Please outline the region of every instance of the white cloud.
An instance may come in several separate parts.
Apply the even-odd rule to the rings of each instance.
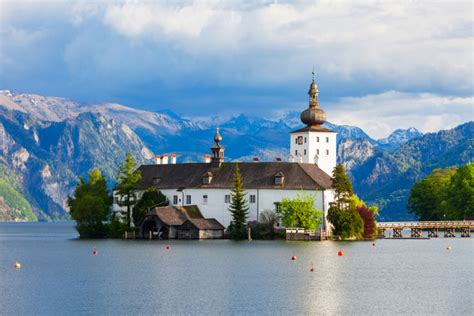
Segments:
[[[218,1],[155,2],[133,2],[108,5],[104,15],[104,23],[119,33],[133,40],[139,38],[145,41],[168,41],[179,50],[207,62],[216,58],[223,58],[227,64],[220,69],[215,69],[213,75],[223,79],[231,79],[252,84],[266,80],[270,82],[281,82],[282,78],[276,72],[283,72],[283,78],[298,78],[315,64],[321,78],[332,76],[334,81],[350,84],[358,80],[372,80],[389,85],[394,89],[416,89],[425,91],[434,85],[448,87],[453,91],[464,93],[472,90],[473,80],[472,39],[472,3],[467,1],[430,3],[409,1],[403,2],[382,2],[376,1],[361,3],[345,1],[331,1],[274,3],[243,7],[240,2]]]
[[[474,97],[460,97],[444,96],[428,93],[413,94],[394,91],[390,91],[379,94],[360,97],[347,97],[326,105],[321,105],[328,115],[328,119],[332,122],[338,124],[355,125],[361,128],[376,139],[384,137],[397,128],[404,128],[415,127],[425,133],[452,128],[467,121],[474,120]]]

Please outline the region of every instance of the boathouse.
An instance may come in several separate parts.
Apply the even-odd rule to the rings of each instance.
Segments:
[[[207,239],[222,238],[224,234],[224,227],[215,219],[205,219],[199,209],[194,205],[188,206],[174,206],[154,207],[147,213],[140,227],[140,235],[144,238],[149,238],[150,234],[153,238],[166,239]]]

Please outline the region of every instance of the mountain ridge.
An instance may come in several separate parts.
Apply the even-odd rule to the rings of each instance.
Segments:
[[[113,180],[120,160],[129,150],[135,153],[139,163],[151,162],[154,154],[178,153],[178,162],[201,161],[213,143],[212,138],[216,127],[220,127],[226,149],[226,158],[232,161],[250,161],[255,157],[268,161],[275,161],[277,157],[285,161],[289,155],[289,132],[301,125],[298,112],[292,111],[281,115],[274,120],[248,117],[243,114],[224,119],[202,121],[182,118],[169,110],[152,112],[131,108],[120,104],[106,103],[97,105],[80,103],[61,98],[15,93],[0,90],[0,133],[3,153],[0,162],[0,167],[14,171],[2,176],[7,179],[16,179],[11,183],[18,183],[17,187],[30,203],[32,208],[40,219],[56,219],[67,218],[67,209],[65,202],[79,176],[84,176],[93,167],[100,167],[109,180]],[[338,162],[343,163],[354,183],[355,190],[362,198],[382,206],[381,216],[392,213],[399,217],[408,215],[399,213],[392,205],[399,207],[406,198],[406,186],[403,181],[410,183],[433,168],[462,161],[458,156],[472,156],[472,148],[466,143],[469,138],[469,130],[440,139],[431,139],[431,132],[425,135],[413,128],[396,130],[385,139],[375,140],[358,127],[345,125],[340,126],[327,122],[325,126],[338,132],[337,143]],[[442,151],[443,157],[437,157],[436,151],[428,150],[430,146],[447,148],[445,143],[452,142],[454,138],[467,140],[455,151]],[[418,139],[430,139],[421,152],[410,144]],[[35,181],[42,184],[38,187],[31,185]],[[426,164],[426,170],[421,170],[421,164]],[[423,152],[430,156],[423,158]]]

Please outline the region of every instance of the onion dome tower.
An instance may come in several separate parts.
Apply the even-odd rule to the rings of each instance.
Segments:
[[[329,175],[331,175],[334,167],[336,166],[336,137],[337,133],[322,126],[327,120],[326,113],[320,108],[318,99],[319,91],[314,78],[314,70],[313,77],[308,91],[309,99],[309,106],[300,115],[301,120],[306,126],[290,133],[290,162],[306,163],[315,164],[322,170]]]
[[[224,147],[221,146],[220,143],[222,141],[222,137],[219,132],[219,128],[216,128],[216,133],[214,137],[215,144],[211,149],[212,153],[211,162],[214,163],[218,163],[219,165],[224,162]]]
[[[319,126],[325,123],[327,118],[326,114],[323,110],[319,108],[318,99],[319,91],[314,79],[314,71],[312,71],[313,77],[308,93],[309,97],[309,108],[308,108],[302,112],[300,117],[302,122],[308,126]]]

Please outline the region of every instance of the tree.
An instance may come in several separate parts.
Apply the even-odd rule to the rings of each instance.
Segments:
[[[231,192],[231,203],[229,207],[229,212],[230,210],[232,216],[232,220],[229,226],[229,231],[231,239],[245,239],[247,235],[247,227],[248,207],[245,198],[246,193],[243,185],[238,165],[236,164],[234,174],[234,184],[233,188]]]
[[[333,203],[339,209],[346,209],[349,207],[350,199],[353,194],[353,190],[351,182],[349,178],[346,173],[342,164],[337,164],[333,171],[332,184],[332,188],[334,189],[335,199]]]
[[[375,217],[377,213],[377,208],[375,207],[368,207],[364,204],[365,205],[358,206],[356,209],[363,221],[364,225],[363,227],[363,231],[362,235],[364,239],[374,239],[376,234],[376,224]]]
[[[322,211],[318,210],[314,207],[315,201],[315,197],[309,194],[297,194],[297,197],[293,199],[286,198],[281,200],[278,212],[282,220],[282,224],[286,227],[298,227],[314,231],[320,225],[322,218]]]
[[[138,227],[141,223],[146,214],[152,207],[157,206],[168,206],[169,202],[165,195],[155,188],[149,188],[142,196],[133,209],[133,220],[135,227]]]
[[[460,220],[474,217],[474,164],[467,164],[457,169],[456,173],[451,177],[448,189],[448,197],[447,201],[450,209],[455,218]]]
[[[334,190],[334,202],[328,203],[330,205],[327,218],[333,226],[333,233],[343,238],[360,237],[362,236],[364,227],[364,221],[356,209],[356,205],[361,205],[361,201],[353,195],[352,185],[349,178],[346,174],[342,164],[339,164],[334,168],[333,173],[332,186]]]
[[[108,219],[110,208],[112,204],[112,197],[109,193],[106,181],[98,169],[95,169],[90,172],[88,181],[85,181],[81,176],[79,183],[76,187],[73,197],[68,197],[68,204],[70,208],[70,215],[77,223],[76,228],[79,233],[81,238],[93,238],[104,237],[106,233],[104,222]]]
[[[447,201],[448,199],[448,190],[450,186],[451,178],[456,172],[455,168],[452,167],[444,169],[436,169],[427,177],[420,181],[415,183],[411,189],[408,201],[408,212],[417,215],[420,220],[440,220],[459,219],[452,211]]]
[[[276,237],[276,232],[275,227],[280,219],[279,215],[275,212],[271,210],[265,210],[260,214],[258,223],[257,221],[249,222],[248,224],[252,229],[251,234],[252,232],[252,239],[258,239],[271,240]]]
[[[127,227],[130,227],[131,221],[131,211],[132,207],[136,204],[137,200],[136,193],[135,194],[136,185],[141,179],[141,175],[139,170],[135,170],[136,166],[136,162],[131,152],[129,152],[126,157],[125,161],[120,164],[117,177],[118,183],[118,187],[117,193],[120,197],[118,204],[120,207],[126,206],[126,221]]]

